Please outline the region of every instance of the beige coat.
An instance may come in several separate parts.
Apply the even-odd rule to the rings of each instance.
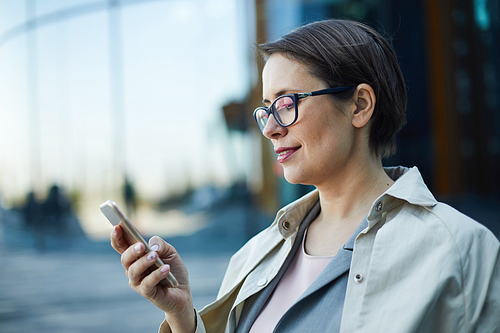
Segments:
[[[483,226],[448,206],[437,202],[425,185],[417,168],[410,169],[398,167],[385,170],[396,182],[374,202],[368,216],[368,227],[359,234],[355,242],[341,324],[340,333],[357,332],[482,332],[487,333],[500,332],[500,244],[494,235]],[[216,301],[202,309],[197,316],[197,333],[207,332],[211,333],[234,332],[245,300],[265,287],[278,272],[293,244],[298,227],[307,213],[318,200],[318,192],[314,191],[280,210],[271,226],[254,237],[232,257]],[[160,328],[161,333],[171,332],[165,321]],[[318,314],[318,318],[327,314],[327,308],[324,313]]]

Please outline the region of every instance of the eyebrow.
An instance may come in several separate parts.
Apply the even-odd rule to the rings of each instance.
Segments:
[[[284,89],[282,90],[281,90],[275,94],[275,99],[278,98],[278,97],[283,95],[289,91],[293,91],[289,89]],[[266,103],[270,103],[272,102],[266,99],[265,98],[262,102],[265,104]]]

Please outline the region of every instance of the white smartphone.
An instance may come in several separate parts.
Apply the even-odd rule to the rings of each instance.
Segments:
[[[106,217],[113,226],[121,225],[124,233],[124,237],[129,244],[131,245],[137,242],[141,242],[145,245],[146,253],[151,252],[151,249],[148,244],[142,236],[114,201],[108,200],[100,205],[100,210]],[[172,273],[170,272],[166,278],[159,283],[165,286],[165,282],[169,281],[168,282],[167,286],[174,287],[178,287],[178,282]],[[159,257],[154,264],[158,267],[162,267],[164,264]]]

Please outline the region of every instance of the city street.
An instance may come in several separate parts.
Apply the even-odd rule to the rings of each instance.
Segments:
[[[47,229],[45,233],[37,232],[26,228],[20,214],[13,210],[4,210],[0,205],[0,333],[32,332],[36,333],[131,332],[156,332],[163,319],[163,313],[130,288],[118,255],[111,247],[109,240],[92,241],[79,231],[78,222],[73,219],[67,220],[66,234],[59,234]],[[202,230],[188,236],[163,236],[166,240],[176,247],[188,269],[195,308],[200,309],[215,299],[218,290],[231,255],[250,237],[268,224],[270,219],[241,204],[233,204],[212,210],[209,223]],[[246,216],[253,216],[251,221]]]
[[[13,251],[0,246],[0,332],[5,333],[30,332],[71,333],[96,332],[156,332],[163,319],[163,313],[130,288],[118,255],[109,246],[109,251],[102,250],[89,252],[71,251],[39,252],[29,249],[20,249]],[[182,257],[189,270],[195,307],[199,309],[215,298],[219,286],[231,253],[211,253],[207,255],[199,254],[188,254]]]

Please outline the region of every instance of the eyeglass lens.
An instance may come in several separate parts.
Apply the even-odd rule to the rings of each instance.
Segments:
[[[269,109],[273,114],[280,125],[287,126],[291,124],[295,119],[295,107],[294,98],[290,96],[281,96],[273,102]],[[256,118],[259,126],[262,131],[267,123],[269,119],[269,115],[265,108],[256,110]]]

